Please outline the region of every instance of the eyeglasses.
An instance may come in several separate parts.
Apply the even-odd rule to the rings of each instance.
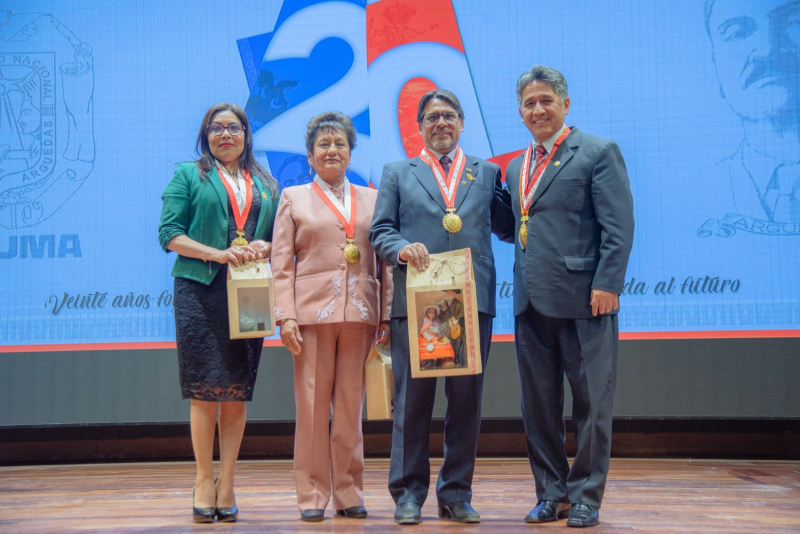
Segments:
[[[460,118],[459,114],[451,112],[444,113],[432,113],[424,116],[423,119],[426,125],[434,125],[439,122],[440,118],[444,118],[444,121],[449,124],[453,124],[457,122]]]
[[[224,126],[222,124],[215,123],[208,125],[207,130],[208,133],[215,136],[219,136],[223,135],[224,131],[227,130],[231,136],[237,136],[243,134],[244,128],[241,124],[235,123]]]

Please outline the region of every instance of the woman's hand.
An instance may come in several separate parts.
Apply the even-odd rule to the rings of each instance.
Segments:
[[[269,260],[271,255],[271,243],[267,242],[263,240],[254,240],[249,243],[249,246],[255,251],[256,255],[256,259],[264,259]]]
[[[378,328],[377,335],[377,344],[390,345],[390,326],[388,322],[381,322]]]
[[[299,356],[301,349],[302,337],[296,320],[292,319],[281,320],[280,335],[282,343],[294,356]]]
[[[237,267],[240,265],[256,259],[257,255],[256,251],[250,245],[244,246],[235,246],[235,245],[217,252],[212,260],[222,264],[226,264],[229,263]]]

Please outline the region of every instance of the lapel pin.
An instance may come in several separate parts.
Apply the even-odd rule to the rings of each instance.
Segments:
[[[466,168],[466,172],[472,172],[472,169],[468,168]]]
[[[466,177],[470,180],[473,181],[475,180],[475,177],[472,175],[468,173],[467,173]]]
[[[466,181],[462,181],[462,185],[466,185],[468,183]]]
[[[267,197],[267,196],[265,192],[262,192],[262,196],[266,201]]]
[[[554,166],[558,166],[560,165],[560,161],[555,161],[554,164]]]

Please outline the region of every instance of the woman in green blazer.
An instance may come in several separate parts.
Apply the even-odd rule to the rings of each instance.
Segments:
[[[245,401],[251,401],[264,339],[230,340],[226,282],[228,264],[238,265],[255,259],[269,258],[278,193],[278,184],[254,158],[248,120],[240,107],[220,102],[205,113],[196,144],[199,160],[180,164],[164,192],[159,238],[162,249],[178,253],[172,272],[175,279],[175,322],[182,396],[191,400],[190,411],[191,434],[197,469],[193,503],[193,521],[199,522],[236,521],[238,513],[233,489],[235,465],[246,421]],[[212,468],[214,435],[219,407],[220,477],[215,481]]]

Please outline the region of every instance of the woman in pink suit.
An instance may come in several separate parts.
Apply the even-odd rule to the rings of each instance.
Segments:
[[[280,320],[282,344],[293,353],[296,420],[294,463],[298,503],[303,521],[321,521],[331,496],[337,515],[353,518],[366,518],[363,498],[363,440],[361,423],[365,384],[365,362],[374,340],[388,344],[392,287],[391,266],[381,266],[367,238],[377,194],[376,190],[350,184],[345,175],[355,146],[356,133],[350,118],[338,112],[327,112],[313,118],[308,125],[306,137],[309,164],[316,173],[312,183],[283,189],[277,213],[272,244],[272,267],[275,279],[276,320]],[[331,410],[333,418],[329,428]]]

